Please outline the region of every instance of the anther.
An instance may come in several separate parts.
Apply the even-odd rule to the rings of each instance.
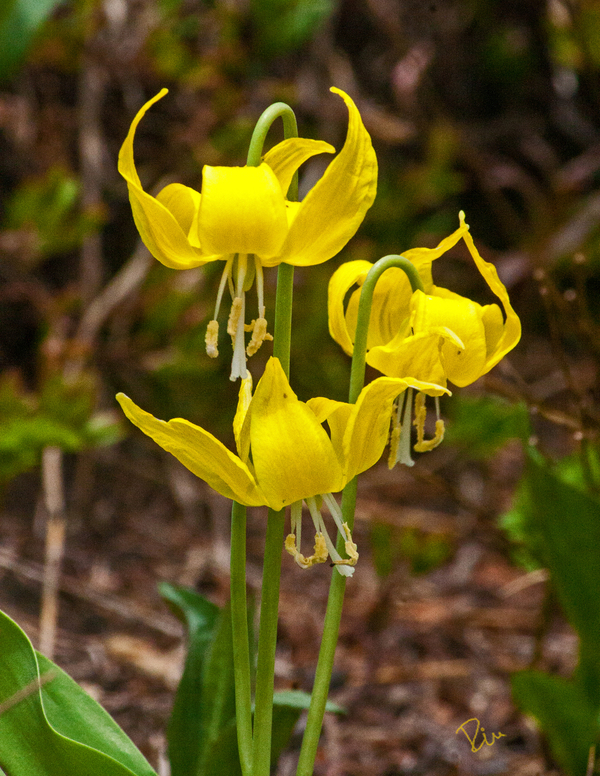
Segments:
[[[219,325],[217,320],[211,320],[208,325],[205,337],[205,342],[207,355],[212,358],[218,357],[218,339]]]
[[[265,340],[273,340],[272,335],[267,332],[267,320],[263,317],[259,317],[254,323],[252,331],[252,337],[247,347],[246,352],[249,357],[255,354]]]
[[[237,332],[238,325],[242,309],[243,302],[242,297],[234,297],[228,320],[227,332],[233,339]]]

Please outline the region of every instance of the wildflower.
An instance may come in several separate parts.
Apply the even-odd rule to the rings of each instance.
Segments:
[[[424,291],[412,291],[404,271],[394,268],[384,272],[375,289],[369,326],[367,362],[387,376],[411,378],[446,386],[447,380],[461,387],[470,384],[493,368],[519,341],[521,332],[520,322],[494,266],[482,259],[475,246],[461,211],[459,228],[434,249],[418,248],[405,251],[402,255],[413,262],[423,282]],[[504,314],[498,304],[481,305],[451,291],[434,285],[431,272],[432,263],[460,241],[464,240],[478,269],[490,288],[502,303]],[[332,277],[329,288],[329,326],[331,335],[347,353],[352,354],[360,289],[354,291],[344,312],[344,296],[354,284],[362,285],[371,266],[367,261],[355,261],[341,266]],[[435,438],[424,441],[425,397],[417,396],[414,424],[419,435],[414,449],[421,452],[434,448],[443,440],[444,428],[436,399],[437,417]],[[405,446],[392,447],[390,465],[399,460],[412,466],[406,442],[410,426],[407,422],[412,414],[412,399],[409,391],[403,408],[396,408],[396,418],[404,417]],[[398,438],[403,435],[396,425]]]
[[[145,433],[218,492],[247,506],[268,506],[277,511],[291,505],[292,533],[286,538],[285,547],[300,565],[305,568],[327,560],[328,556],[343,575],[350,576],[359,556],[350,531],[332,494],[341,490],[353,477],[371,467],[379,458],[386,443],[394,398],[410,386],[433,395],[449,392],[442,387],[414,381],[383,377],[372,382],[362,391],[356,404],[348,404],[319,397],[302,403],[293,392],[278,359],[271,357],[253,395],[250,376],[242,381],[237,409],[233,424],[237,455],[231,452],[215,437],[200,427],[182,419],[160,420],[139,408],[123,393],[117,397],[127,417]],[[306,502],[315,527],[315,551],[308,559],[300,553],[302,501]],[[323,502],[327,506],[344,540],[348,559],[339,555],[328,533],[321,511]],[[322,425],[326,420],[329,426],[330,437]]]
[[[231,379],[247,377],[245,349],[250,357],[268,338],[263,289],[263,267],[272,267],[284,262],[298,267],[323,263],[339,252],[357,230],[376,194],[377,162],[368,134],[352,99],[339,89],[332,88],[345,102],[349,112],[349,125],[344,147],[301,202],[287,201],[286,195],[293,176],[299,166],[313,155],[336,151],[329,143],[301,138],[288,138],[272,148],[257,167],[203,167],[202,193],[178,183],[167,185],[155,198],[143,190],[134,164],[133,141],[138,124],[150,106],[166,94],[165,88],[141,108],[134,120],[119,155],[119,170],[127,182],[134,219],[142,240],[155,258],[173,269],[186,269],[219,260],[226,262],[216,300],[214,318],[208,325],[206,340],[208,356],[218,356],[218,313],[226,285],[233,299],[227,329],[232,338],[234,349]],[[249,324],[245,325],[245,295],[255,278],[257,287],[258,317]],[[253,332],[246,349],[244,330]]]

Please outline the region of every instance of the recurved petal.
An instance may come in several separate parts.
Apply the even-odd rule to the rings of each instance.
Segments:
[[[187,468],[224,496],[247,506],[261,506],[267,503],[265,497],[261,492],[247,466],[212,435],[201,428],[183,419],[173,419],[168,422],[157,419],[140,408],[124,394],[120,393],[116,396],[127,418],[164,449],[172,454]]]
[[[329,282],[328,291],[328,309],[329,331],[331,336],[343,349],[350,356],[353,352],[353,344],[356,325],[356,320],[352,329],[348,327],[344,307],[344,299],[349,289],[356,284],[362,285],[369,271],[373,265],[367,261],[357,260],[342,264],[333,274]]]
[[[377,182],[377,161],[369,135],[364,127],[357,108],[348,95],[336,88],[331,89],[343,98],[349,111],[349,125],[345,145],[328,167],[323,176],[305,197],[290,228],[287,238],[277,257],[279,263],[284,262],[299,266],[315,265],[326,261],[338,253],[356,232],[375,197]]]
[[[133,152],[133,143],[135,132],[140,121],[150,106],[166,94],[168,90],[164,89],[142,107],[133,121],[119,154],[118,169],[127,182],[132,210],[136,226],[145,245],[153,256],[167,266],[176,269],[185,269],[202,265],[215,257],[203,255],[202,251],[189,244],[186,234],[174,214],[163,204],[143,190],[135,166]]]
[[[257,480],[270,505],[275,509],[280,509],[293,502],[325,493],[339,491],[343,485],[341,468],[330,440],[314,413],[307,405],[299,401],[291,389],[278,359],[271,357],[258,384],[250,407],[251,425],[250,431],[252,455]]]
[[[501,360],[508,352],[514,348],[521,338],[521,323],[510,302],[508,293],[504,284],[500,281],[496,268],[490,263],[485,261],[480,255],[469,232],[467,230],[464,235],[465,242],[479,270],[491,289],[500,299],[503,305],[506,318],[502,334],[492,352],[488,354],[483,373],[487,372]],[[464,214],[461,210],[459,216],[462,226],[466,226],[464,219]]]
[[[267,257],[277,254],[285,239],[288,229],[285,202],[279,182],[269,166],[263,163],[257,167],[204,167],[201,201],[198,213],[198,238],[205,251],[218,254],[250,253]]]
[[[457,230],[447,237],[442,240],[435,248],[413,248],[405,251],[401,254],[407,258],[415,265],[424,284],[425,293],[430,293],[433,285],[431,265],[433,261],[439,258],[458,243],[468,232],[469,227],[462,222]]]
[[[263,160],[273,171],[279,181],[283,195],[286,197],[294,172],[306,161],[313,156],[322,153],[335,153],[335,148],[325,141],[301,138],[290,138],[282,141],[265,154]]]
[[[349,415],[343,439],[344,480],[348,481],[358,474],[373,466],[380,457],[387,441],[394,398],[406,389],[406,384],[401,380],[384,377],[370,382],[361,392]]]

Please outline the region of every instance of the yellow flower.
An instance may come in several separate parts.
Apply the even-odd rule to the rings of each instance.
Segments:
[[[419,248],[408,250],[402,254],[414,264],[423,282],[424,291],[413,292],[404,272],[396,268],[386,270],[376,286],[369,326],[367,362],[387,376],[401,378],[412,378],[445,386],[448,380],[458,386],[469,385],[494,367],[519,342],[521,331],[520,322],[494,266],[482,259],[475,246],[461,211],[459,228],[434,249]],[[460,239],[464,240],[477,268],[494,294],[501,300],[504,314],[498,304],[481,305],[446,289],[434,285],[431,272],[432,262],[452,248]],[[345,311],[343,298],[353,285],[361,286],[372,265],[365,261],[344,264],[334,273],[329,285],[329,326],[331,335],[347,353],[352,354],[360,289],[355,290]],[[423,441],[423,427],[425,419],[424,397],[418,399],[415,424],[418,430],[417,451],[424,451],[438,445],[443,436],[443,422],[438,418],[435,440]],[[410,457],[402,462],[411,464]]]
[[[292,177],[301,164],[315,154],[333,153],[335,149],[326,142],[300,138],[290,138],[279,143],[266,154],[258,167],[203,167],[202,193],[178,183],[168,185],[154,197],[144,191],[134,164],[133,141],[138,124],[148,109],[168,92],[164,89],[141,108],[134,120],[119,155],[119,170],[127,182],[134,219],[142,240],[155,258],[173,269],[189,269],[218,259],[226,262],[219,289],[214,318],[208,326],[207,351],[211,357],[217,357],[218,313],[225,286],[229,286],[233,302],[228,326],[235,347],[231,378],[247,377],[245,349],[245,294],[256,275],[259,316],[246,329],[253,332],[246,352],[251,356],[268,338],[263,295],[263,268],[286,263],[297,266],[322,264],[339,252],[357,230],[376,194],[377,163],[370,139],[353,101],[340,89],[332,88],[345,102],[349,112],[349,124],[345,145],[301,202],[289,202],[286,196]]]
[[[410,385],[431,395],[438,395],[448,391],[440,386],[383,377],[374,381],[362,391],[356,404],[352,405],[323,398],[315,398],[306,403],[299,401],[291,388],[278,359],[271,357],[253,395],[250,377],[242,381],[233,427],[238,455],[232,453],[215,437],[200,427],[182,419],[160,420],[139,408],[125,394],[118,394],[117,398],[128,418],[145,433],[218,492],[247,506],[268,506],[277,511],[291,504],[292,532],[286,541],[286,548],[303,568],[327,560],[328,552],[341,573],[349,575],[358,557],[348,526],[342,520],[340,508],[331,494],[340,490],[355,476],[373,465],[379,458],[386,443],[394,398]],[[302,500],[307,502],[316,530],[315,554],[306,559],[295,546],[300,544]],[[328,535],[320,509],[321,500],[325,502],[346,542],[349,559],[341,559]],[[328,421],[330,437],[321,425]]]

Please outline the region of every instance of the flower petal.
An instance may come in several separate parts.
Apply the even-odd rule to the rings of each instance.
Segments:
[[[445,327],[439,326],[407,337],[401,332],[386,345],[373,347],[367,354],[367,363],[388,376],[397,378],[408,379],[409,374],[413,378],[430,383],[445,386],[446,382],[446,376],[444,364],[442,357],[442,347],[445,340],[453,342],[456,348],[464,347],[462,342],[452,331]]]
[[[445,339],[441,349],[442,361],[447,378],[456,385],[461,386],[468,385],[478,379],[486,371],[486,344],[485,329],[482,318],[483,310],[481,305],[444,288],[434,287],[434,295],[426,295],[419,291],[415,292],[412,304],[413,314],[410,320],[416,334],[441,327],[448,329],[465,345],[462,347],[449,339]]]
[[[196,213],[199,207],[201,197],[200,193],[191,188],[179,183],[174,183],[168,185],[160,191],[156,198],[159,202],[165,206],[173,215],[186,235],[189,233],[191,227]]]
[[[273,171],[279,181],[283,195],[286,196],[294,174],[299,167],[312,156],[323,153],[335,153],[335,148],[327,142],[312,139],[298,138],[288,138],[278,144],[265,154],[263,160]]]
[[[424,289],[425,293],[430,293],[433,287],[432,272],[431,266],[433,261],[439,258],[458,243],[468,232],[468,226],[461,222],[461,225],[452,234],[445,238],[434,248],[413,248],[405,251],[401,254],[415,265],[424,284]]]
[[[187,236],[174,214],[162,203],[144,191],[135,167],[133,152],[133,142],[136,129],[141,119],[149,108],[169,91],[164,89],[140,109],[133,121],[119,154],[118,169],[127,182],[134,220],[143,242],[154,257],[166,266],[176,269],[185,269],[198,266],[215,259],[189,244]]]
[[[275,174],[267,164],[263,163],[257,167],[204,167],[201,202],[198,212],[198,238],[204,249],[216,254],[250,253],[268,257],[276,254],[285,240],[288,229],[284,197]]]
[[[240,458],[244,463],[248,464],[249,460],[250,434],[249,435],[250,427],[248,412],[252,398],[252,375],[248,372],[248,377],[241,380],[237,408],[233,423],[233,427],[237,450]]]
[[[275,509],[280,509],[292,502],[329,492],[337,492],[343,485],[341,468],[329,438],[311,409],[304,403],[299,401],[291,389],[278,359],[270,358],[256,389],[249,412],[251,419],[251,445],[256,477],[271,506]]]
[[[120,393],[116,397],[128,419],[164,449],[172,454],[187,468],[224,496],[247,506],[258,506],[265,505],[267,501],[258,487],[247,466],[212,435],[201,428],[183,419],[173,419],[168,422],[157,419],[140,408],[124,394]]]
[[[343,349],[348,355],[352,355],[356,322],[354,319],[354,327],[349,329],[344,310],[344,300],[349,289],[356,284],[362,285],[373,264],[367,261],[357,260],[342,264],[333,274],[329,282],[328,291],[328,309],[329,331],[331,336]]]
[[[499,278],[496,268],[490,263],[485,261],[480,255],[468,230],[464,235],[464,239],[469,251],[479,270],[491,289],[500,299],[503,305],[506,318],[503,332],[492,351],[488,354],[482,374],[486,373],[502,359],[519,342],[521,335],[521,325],[520,320],[510,303],[509,297],[506,288]],[[464,219],[464,214],[461,210],[459,216],[462,226],[466,226]]]
[[[377,161],[369,135],[364,127],[357,108],[348,95],[335,87],[330,90],[342,96],[349,110],[349,125],[345,145],[329,166],[322,177],[305,197],[290,228],[288,236],[276,258],[265,264],[272,265],[284,262],[298,266],[308,266],[323,263],[338,253],[356,232],[375,197],[377,181]]]

